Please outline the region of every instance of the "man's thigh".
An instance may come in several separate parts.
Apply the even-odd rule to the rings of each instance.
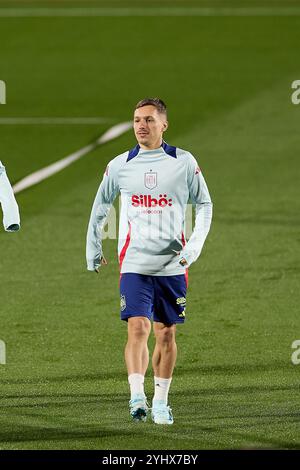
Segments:
[[[120,284],[120,297],[121,319],[127,321],[129,317],[140,316],[144,316],[151,319],[153,308],[154,289],[153,285],[152,276],[150,276],[134,273],[125,273],[121,275]]]

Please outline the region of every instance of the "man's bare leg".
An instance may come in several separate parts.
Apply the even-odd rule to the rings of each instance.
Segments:
[[[155,392],[152,404],[152,418],[155,423],[160,424],[173,424],[173,419],[171,409],[167,406],[168,402],[168,394],[177,357],[177,347],[175,339],[176,331],[176,325],[165,325],[159,322],[154,322],[154,330],[156,341],[156,343],[152,359],[152,364],[154,372],[154,378]]]
[[[125,349],[125,359],[131,391],[131,397],[137,394],[144,394],[144,378],[149,362],[148,340],[151,329],[151,323],[149,319],[141,316],[133,317],[128,319],[128,340]]]
[[[158,322],[154,322],[153,327],[156,340],[156,343],[152,359],[152,364],[155,376],[168,379],[172,377],[173,371],[175,366],[177,355],[177,347],[175,339],[176,331],[176,324],[168,325]]]

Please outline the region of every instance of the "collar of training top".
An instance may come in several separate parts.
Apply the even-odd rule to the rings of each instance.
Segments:
[[[176,147],[169,145],[164,141],[163,141],[161,145],[165,153],[174,158],[177,158],[176,151],[177,150]],[[139,144],[137,144],[134,148],[129,151],[127,159],[127,162],[131,160],[133,158],[137,156],[141,149]]]

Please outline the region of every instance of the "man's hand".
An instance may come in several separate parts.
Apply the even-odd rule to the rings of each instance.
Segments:
[[[179,262],[182,266],[186,266],[188,264],[185,258],[182,258]]]
[[[101,258],[101,265],[103,265],[103,266],[108,264],[108,263],[104,256]],[[100,273],[99,272],[100,267],[98,268],[96,268],[95,271],[96,273]]]
[[[183,267],[184,266],[188,264],[185,258],[183,258],[179,261],[179,265],[180,263]],[[172,250],[173,251],[179,256],[180,255],[180,251]]]

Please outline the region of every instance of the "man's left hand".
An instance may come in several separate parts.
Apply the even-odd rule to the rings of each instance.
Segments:
[[[185,258],[182,258],[179,262],[182,266],[186,266],[188,264]]]
[[[186,266],[188,263],[185,258],[182,258],[179,262],[182,266]],[[175,250],[171,250],[174,251],[178,256],[180,255],[180,251]]]

